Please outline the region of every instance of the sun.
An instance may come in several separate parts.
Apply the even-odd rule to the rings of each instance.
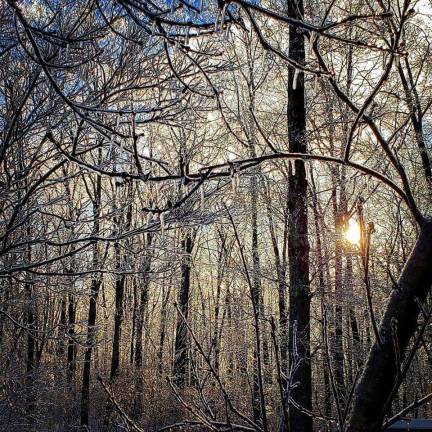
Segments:
[[[348,227],[346,231],[345,232],[344,236],[347,241],[354,245],[359,245],[361,238],[361,232],[359,223],[358,223],[355,219],[351,218],[348,221]]]

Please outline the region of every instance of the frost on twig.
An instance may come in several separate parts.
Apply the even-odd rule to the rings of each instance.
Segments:
[[[299,69],[296,68],[294,73],[293,82],[293,90],[296,90],[297,86],[297,82],[299,73]]]

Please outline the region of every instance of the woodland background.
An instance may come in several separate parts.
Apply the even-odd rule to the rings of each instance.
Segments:
[[[0,429],[6,431],[144,431],[181,430],[309,432],[313,430],[378,431],[402,415],[431,417],[432,349],[431,304],[432,260],[431,106],[432,102],[431,4],[409,0],[255,1],[169,0],[7,0],[0,4]]]

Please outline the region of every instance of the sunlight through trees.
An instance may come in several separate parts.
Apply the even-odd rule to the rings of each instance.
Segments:
[[[432,418],[432,113],[432,7],[426,0],[359,0],[6,0],[0,3],[0,430],[21,432],[118,431],[379,432],[403,418]]]

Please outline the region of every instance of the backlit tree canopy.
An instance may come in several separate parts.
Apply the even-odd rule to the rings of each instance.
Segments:
[[[8,431],[90,430],[141,431],[185,430],[306,432],[316,430],[357,432],[382,430],[405,416],[431,417],[432,381],[431,321],[432,249],[432,158],[431,151],[432,57],[430,53],[432,7],[428,1],[188,0],[6,0],[0,4],[0,426]]]

